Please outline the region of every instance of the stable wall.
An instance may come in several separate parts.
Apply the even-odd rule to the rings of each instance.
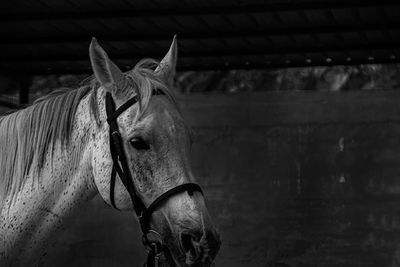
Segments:
[[[356,91],[352,92],[271,92],[233,95],[191,95],[179,97],[185,118],[198,134],[192,153],[192,163],[194,172],[204,189],[210,212],[221,232],[223,243],[216,266],[378,266],[400,266],[400,91]],[[141,246],[139,228],[131,213],[115,211],[104,203],[100,197],[96,197],[75,216],[71,225],[50,249],[43,262],[43,266],[142,266],[145,255]],[[344,150],[340,150],[339,142],[344,144]]]

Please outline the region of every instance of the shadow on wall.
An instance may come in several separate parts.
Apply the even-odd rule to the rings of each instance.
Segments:
[[[338,117],[340,112],[333,108],[343,106],[333,100],[331,93],[308,94],[292,94],[294,101],[285,100],[288,94],[276,94],[272,106],[263,104],[264,100],[256,104],[257,95],[247,105],[226,95],[217,100],[187,97],[184,112],[198,134],[192,153],[192,163],[194,172],[205,191],[210,213],[221,230],[223,243],[216,266],[229,267],[289,266],[294,267],[316,266],[343,267],[400,266],[400,120],[381,120],[389,114],[391,104],[397,110],[399,94],[349,92],[346,96],[334,94],[337,102],[343,98],[351,107],[353,112],[345,114],[349,121],[328,121]],[[96,198],[72,220],[71,226],[55,244],[44,259],[44,266],[142,266],[145,254],[141,245],[138,226],[131,213],[120,213],[105,205],[100,198]],[[274,110],[287,110],[278,117],[282,124],[271,124],[266,114]],[[314,117],[323,122],[296,123],[302,116],[295,117],[304,110],[304,104],[308,107],[306,118],[311,121]],[[368,107],[381,116],[365,118],[363,108],[357,109],[353,106]],[[194,100],[201,102],[201,108],[195,108],[191,114],[188,109],[195,106]],[[252,109],[247,117],[236,116],[236,112],[244,112]],[[381,109],[381,103],[386,103],[385,109]],[[399,119],[400,112],[393,112]],[[264,98],[273,98],[272,93]],[[385,95],[378,101],[378,95]]]

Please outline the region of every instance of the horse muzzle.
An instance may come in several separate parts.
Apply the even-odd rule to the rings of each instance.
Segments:
[[[214,231],[195,231],[183,231],[180,235],[180,241],[181,249],[185,256],[185,264],[188,266],[210,266],[215,258],[220,248],[221,244],[220,235]]]

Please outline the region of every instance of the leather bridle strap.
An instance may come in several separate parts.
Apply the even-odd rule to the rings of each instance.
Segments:
[[[175,187],[167,191],[161,195],[155,200],[152,203],[146,210],[142,215],[143,219],[149,221],[151,215],[164,201],[177,194],[181,192],[186,191],[190,194],[188,195],[193,195],[193,192],[196,191],[200,192],[203,196],[203,192],[199,185],[192,183],[186,183]]]
[[[111,94],[112,93],[106,92],[106,105],[107,121],[109,125],[110,139],[110,150],[113,162],[113,167],[111,175],[110,188],[110,201],[112,206],[117,209],[114,197],[114,192],[117,173],[123,184],[129,193],[135,212],[139,219],[142,231],[144,235],[144,242],[146,246],[153,246],[154,244],[147,239],[146,235],[150,230],[150,219],[153,212],[167,199],[179,193],[187,191],[191,196],[195,190],[203,195],[203,193],[199,185],[192,183],[187,183],[179,185],[165,192],[154,200],[151,205],[147,208],[141,199],[138,195],[135,187],[133,181],[124,149],[123,144],[123,140],[121,136],[117,122],[117,118],[127,109],[133,105],[138,101],[138,95],[135,96],[122,105],[117,109],[115,109],[115,104]],[[161,94],[159,90],[154,90],[153,95]]]
[[[137,194],[131,176],[127,162],[126,156],[124,152],[123,147],[122,139],[120,135],[119,128],[117,123],[115,114],[119,115],[125,110],[136,102],[134,97],[127,102],[131,102],[129,106],[125,105],[121,106],[122,107],[115,111],[115,104],[110,93],[106,93],[106,105],[107,121],[109,125],[110,150],[113,162],[113,167],[110,184],[110,200],[113,207],[117,209],[115,204],[114,193],[116,176],[117,172],[123,184],[129,193],[131,198],[134,209],[137,215],[140,216],[142,211],[146,209],[143,203]]]

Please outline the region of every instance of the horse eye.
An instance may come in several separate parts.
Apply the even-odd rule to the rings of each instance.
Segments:
[[[136,138],[132,138],[130,141],[131,144],[135,149],[140,150],[147,150],[151,147],[141,138],[137,137]]]

